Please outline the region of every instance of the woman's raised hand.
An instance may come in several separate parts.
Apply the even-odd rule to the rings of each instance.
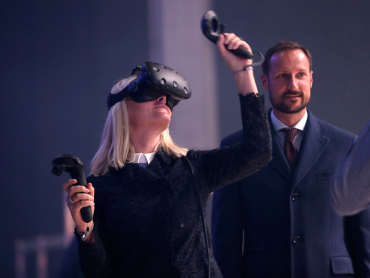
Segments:
[[[244,48],[252,54],[252,50],[250,46],[243,40],[239,37],[232,33],[224,33],[219,36],[219,39],[217,43],[218,48],[222,56],[232,71],[236,71],[239,70],[247,65],[252,63],[252,59],[248,59],[241,57],[237,56],[226,49],[234,50],[238,49],[240,45],[240,47]]]
[[[246,70],[240,71],[249,65],[252,64],[253,60],[237,56],[230,52],[225,48],[232,49],[237,49],[239,46],[243,48],[252,53],[251,47],[243,40],[239,37],[232,33],[225,33],[220,35],[217,44],[219,50],[222,56],[229,67],[234,74],[235,79],[237,84],[238,90],[240,94],[245,95],[249,93],[256,93],[257,95],[258,90],[255,81],[253,72],[253,68]]]

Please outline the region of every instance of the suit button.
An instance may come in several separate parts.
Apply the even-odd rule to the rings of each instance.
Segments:
[[[297,193],[293,193],[291,196],[291,200],[294,201],[297,199],[297,195],[299,195]]]
[[[184,228],[184,223],[181,223],[180,226],[182,228]]]
[[[296,244],[301,240],[299,236],[294,236],[292,240],[294,244]]]

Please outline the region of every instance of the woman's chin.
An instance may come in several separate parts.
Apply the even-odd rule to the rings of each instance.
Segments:
[[[156,120],[161,121],[159,122],[167,123],[168,126],[171,120],[171,115],[170,115],[167,113],[162,113],[158,115],[157,114]]]
[[[168,128],[170,124],[171,118],[172,117],[167,116],[164,116],[156,118],[154,122],[153,122],[151,126],[157,126],[159,130],[163,131],[162,132]]]

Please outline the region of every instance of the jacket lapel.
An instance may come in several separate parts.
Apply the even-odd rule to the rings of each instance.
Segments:
[[[308,119],[306,124],[304,136],[300,150],[298,163],[295,175],[293,180],[292,187],[293,188],[297,185],[312,167],[316,161],[322,153],[330,140],[324,136],[326,130],[320,125],[316,117],[315,118],[309,110],[308,113]]]
[[[154,158],[150,164],[145,168],[142,167],[135,163],[127,163],[123,169],[123,174],[128,176],[127,179],[133,182],[137,181],[144,182],[149,182],[164,179],[164,174],[163,169],[161,164],[166,165],[170,164],[171,162],[170,158],[161,150],[158,150]]]
[[[150,164],[148,166],[148,170],[149,170],[155,174],[158,178],[165,179],[164,169],[172,163],[172,158],[161,149],[158,149],[156,154],[154,158]]]
[[[152,165],[156,159],[152,159],[154,160],[145,168],[135,163],[128,163],[125,165],[123,174],[128,181],[133,183],[138,182],[136,181],[143,182],[150,182],[155,181],[161,179],[161,178],[157,171],[155,172],[149,169],[153,167]],[[159,173],[160,175],[160,170]]]

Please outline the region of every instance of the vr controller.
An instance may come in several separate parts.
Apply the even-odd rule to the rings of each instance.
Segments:
[[[225,25],[225,24],[219,22],[219,20],[215,12],[211,10],[206,12],[203,16],[201,20],[201,28],[203,32],[204,35],[211,41],[216,44],[218,40],[219,36],[219,35],[224,33]],[[254,55],[245,49],[241,47],[237,48],[239,49],[233,50],[227,49],[235,55],[249,59],[253,59]]]
[[[133,75],[138,70],[140,73],[137,79],[133,81],[121,91],[116,94],[109,93],[107,104],[109,110],[113,105],[122,100],[128,95],[136,102],[141,102],[152,101],[163,95],[167,95],[166,105],[172,110],[181,100],[191,98],[191,92],[188,82],[178,72],[164,65],[152,62],[146,62],[140,67],[136,67],[132,72]]]
[[[81,185],[86,186],[87,184],[84,170],[84,166],[78,157],[68,154],[64,154],[52,160],[53,167],[51,172],[59,177],[63,172],[69,173],[72,179],[77,179],[77,185]],[[91,206],[81,208],[81,215],[84,222],[89,223],[92,219],[92,215]]]

